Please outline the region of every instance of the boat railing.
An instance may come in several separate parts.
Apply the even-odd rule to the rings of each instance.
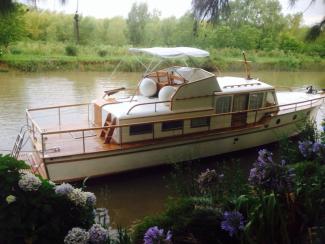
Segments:
[[[93,151],[88,149],[92,147],[87,147],[87,138],[86,133],[92,131],[101,131],[104,129],[117,128],[121,128],[128,127],[136,125],[148,124],[152,123],[154,128],[157,123],[167,122],[179,120],[179,118],[175,119],[163,120],[149,121],[138,123],[132,123],[121,125],[114,125],[98,127],[84,128],[73,129],[67,130],[47,131],[43,131],[32,118],[27,110],[27,116],[29,120],[32,124],[32,133],[38,133],[40,136],[40,147],[39,151],[43,154],[43,159],[47,151],[46,145],[49,139],[49,136],[66,134],[67,133],[71,134],[74,133],[81,133],[81,136],[78,137],[81,141],[82,148],[79,152],[82,154],[93,152],[97,152],[98,148]],[[188,120],[198,118],[208,117],[212,118],[216,117],[229,116],[236,114],[246,113],[250,113],[255,114],[255,118],[252,123],[258,126],[257,115],[260,112],[270,115],[286,110],[297,111],[301,109],[307,109],[313,107],[316,102],[320,104],[324,102],[325,97],[319,97],[311,100],[299,102],[280,105],[240,111],[234,112],[213,114],[209,115],[205,115],[188,117],[184,117],[184,120]],[[124,144],[126,144],[123,140],[123,134],[122,136],[123,129],[120,129],[119,138],[119,144],[117,144],[112,149],[122,149]],[[162,139],[156,136],[153,129],[152,136],[152,143],[154,143],[155,139]],[[64,156],[76,154],[75,152],[64,153]],[[242,130],[244,128],[234,128],[234,131],[238,130]],[[208,131],[212,131],[211,126],[208,126]],[[184,127],[181,134],[184,135]],[[109,149],[103,147],[103,151]]]
[[[154,102],[149,102],[136,104],[131,107],[127,112],[126,114],[129,115],[132,110],[137,107],[142,106],[150,105],[154,105],[154,111],[157,112],[157,104],[169,103],[172,101],[156,101]]]
[[[36,108],[32,108],[25,110],[30,113],[30,112],[41,111],[48,110],[52,110],[57,109],[58,111],[58,123],[60,127],[61,125],[61,112],[63,108],[79,107],[83,106],[87,106],[87,115],[88,123],[90,120],[90,107],[91,103],[80,103],[76,104],[71,104],[65,105],[51,106]]]

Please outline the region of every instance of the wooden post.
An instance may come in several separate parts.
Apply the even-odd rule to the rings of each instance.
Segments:
[[[250,74],[250,70],[248,64],[248,62],[246,58],[245,52],[243,50],[242,55],[243,53],[245,67],[247,80],[250,80],[251,79]]]
[[[59,106],[58,110],[58,114],[59,124],[59,128],[61,128],[61,116],[60,112],[61,110]]]
[[[85,141],[84,130],[82,130],[82,134],[83,148],[83,153],[85,153]]]

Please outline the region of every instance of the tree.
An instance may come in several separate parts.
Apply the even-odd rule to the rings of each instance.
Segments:
[[[144,40],[145,32],[145,28],[148,22],[150,15],[148,12],[148,7],[146,3],[134,3],[132,6],[131,10],[128,15],[127,23],[128,31],[128,35],[130,42],[134,45],[138,45],[143,44]]]
[[[229,6],[229,0],[192,0],[192,5],[193,13],[195,17],[198,21],[206,20],[206,21],[214,23],[218,22],[223,16],[228,14],[230,9]]]
[[[325,17],[323,17],[323,20],[317,24],[311,27],[306,36],[306,40],[310,41],[314,41],[315,40],[320,36],[323,31],[324,33],[325,25]],[[291,7],[295,6],[295,4],[300,0],[290,0],[289,3]],[[310,0],[309,4],[307,8],[307,9],[313,4],[317,1],[315,0]],[[325,0],[322,1],[325,3]]]
[[[250,28],[246,28],[249,26],[256,29],[260,30],[260,36],[264,42],[271,43],[276,43],[278,38],[279,32],[285,27],[286,21],[281,12],[281,6],[278,0],[234,0],[230,5],[231,12],[227,20],[222,21],[227,24],[232,28],[234,32],[241,32],[245,35],[244,31],[239,30],[240,28],[245,27],[245,30],[249,31],[253,30]],[[248,36],[246,37],[251,39],[249,42],[251,48],[254,42],[252,37]],[[238,47],[242,45],[239,43]],[[253,33],[257,33],[254,30]],[[264,46],[259,46],[262,48]]]
[[[8,47],[10,43],[20,40],[24,35],[24,28],[25,24],[24,21],[24,17],[25,11],[21,5],[17,4],[15,4],[9,11],[3,12],[0,13],[0,47],[1,45],[6,48]]]

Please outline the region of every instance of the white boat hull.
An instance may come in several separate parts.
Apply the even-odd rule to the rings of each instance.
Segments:
[[[259,127],[243,129],[241,130],[215,134],[206,134],[190,139],[180,139],[163,143],[158,143],[130,149],[125,149],[103,152],[91,153],[76,155],[45,159],[45,164],[48,178],[56,182],[80,180],[86,177],[94,177],[111,174],[143,168],[207,157],[240,150],[254,147],[278,141],[284,137],[288,137],[293,136],[299,133],[299,121],[303,123],[306,113],[310,118],[315,118],[318,107],[315,107],[303,110],[275,116],[268,123],[267,129],[263,124]],[[298,114],[297,119],[293,119],[294,114]],[[279,118],[281,122],[277,124]]]

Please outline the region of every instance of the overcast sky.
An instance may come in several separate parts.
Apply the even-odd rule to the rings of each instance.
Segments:
[[[79,13],[85,16],[93,16],[99,18],[122,16],[126,18],[134,2],[147,2],[150,11],[157,9],[160,11],[163,18],[171,16],[181,17],[186,11],[191,10],[191,0],[116,0],[79,0]],[[325,5],[323,0],[318,0],[307,10],[310,0],[298,0],[297,5],[293,8],[289,7],[288,0],[281,0],[283,14],[290,14],[304,11],[304,24],[309,25],[320,22],[325,13]],[[77,0],[67,0],[67,4],[63,6],[59,4],[59,0],[38,0],[38,6],[43,9],[47,9],[67,13],[75,13],[77,5]],[[28,0],[21,0],[22,2],[26,2]]]

